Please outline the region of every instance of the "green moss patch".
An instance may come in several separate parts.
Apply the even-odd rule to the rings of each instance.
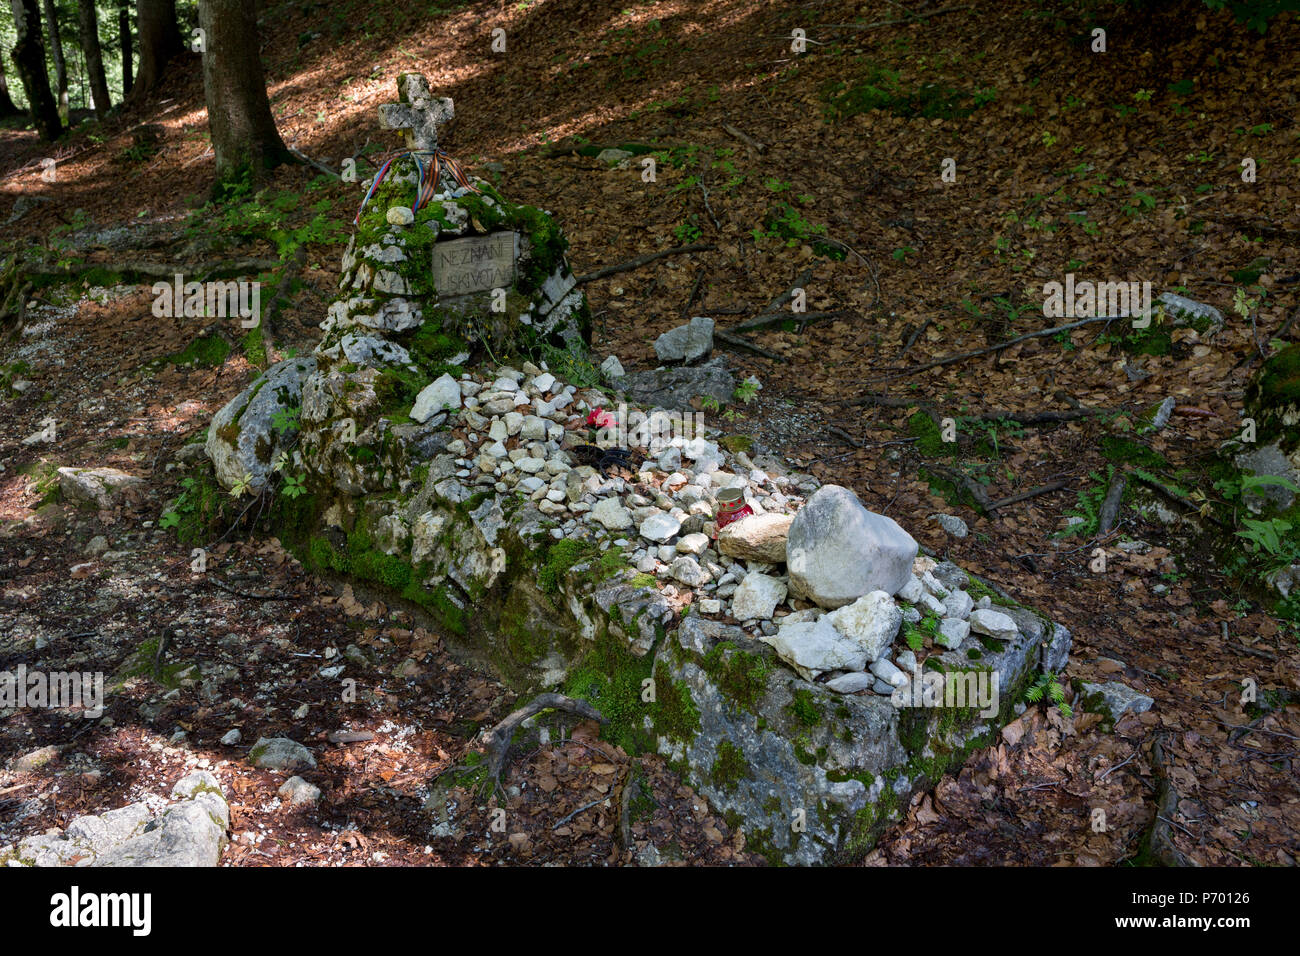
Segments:
[[[215,367],[223,364],[230,353],[230,346],[219,336],[212,335],[198,338],[191,342],[184,350],[164,357],[163,363],[177,365],[194,365],[200,367]]]
[[[718,745],[716,758],[709,772],[709,780],[715,788],[724,792],[734,792],[738,787],[740,782],[751,775],[750,767],[741,750],[729,740],[723,739]]]
[[[724,641],[716,644],[702,660],[702,666],[725,696],[743,710],[752,713],[757,707],[767,689],[768,680],[776,665],[762,655],[738,649],[734,643]]]

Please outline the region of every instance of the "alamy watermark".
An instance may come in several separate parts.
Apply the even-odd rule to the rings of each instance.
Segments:
[[[653,448],[668,444],[675,438],[690,440],[704,434],[704,413],[656,410],[648,414],[636,409],[629,411],[625,403],[620,403],[615,413],[601,409],[591,415],[590,423],[597,428],[596,443],[604,445],[613,444],[620,448],[641,447]]]
[[[256,328],[260,322],[260,293],[261,283],[239,280],[196,282],[184,282],[182,274],[175,274],[173,282],[159,281],[153,284],[152,291],[155,296],[152,311],[155,317],[220,318],[239,317],[241,327],[248,329]]]
[[[1000,675],[995,671],[972,670],[948,672],[928,671],[912,675],[902,684],[895,687],[891,700],[895,707],[976,708],[981,717],[989,718],[998,714],[1000,703]]]
[[[1043,315],[1049,318],[1073,318],[1132,317],[1134,328],[1145,328],[1150,324],[1152,281],[1135,282],[1111,281],[1096,283],[1089,280],[1076,281],[1074,273],[1067,273],[1064,283],[1051,281],[1043,285]]]
[[[25,664],[19,664],[15,671],[0,671],[0,710],[35,708],[66,709],[81,707],[85,718],[96,719],[103,715],[104,691],[103,672],[28,671]]]

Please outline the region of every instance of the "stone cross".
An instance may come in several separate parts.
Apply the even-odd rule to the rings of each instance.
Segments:
[[[433,97],[428,81],[422,74],[406,73],[398,77],[399,102],[379,105],[380,125],[386,129],[405,130],[407,147],[411,150],[428,152],[437,148],[437,126],[448,122],[455,116],[452,98]]]

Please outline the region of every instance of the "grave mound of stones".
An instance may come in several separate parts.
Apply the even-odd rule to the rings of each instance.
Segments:
[[[547,214],[511,204],[480,180],[476,195],[454,180],[409,218],[418,172],[397,162],[368,203],[345,256],[340,287],[314,354],[277,363],[214,417],[205,446],[219,484],[274,490],[280,473],[300,476],[305,495],[275,497],[276,532],[307,566],[368,582],[425,609],[462,659],[483,666],[521,692],[551,689],[586,698],[610,720],[605,731],[627,747],[659,751],[772,861],[818,863],[861,857],[911,797],[1005,725],[1035,674],[1064,668],[1071,634],[951,564],[926,558],[899,523],[866,509],[851,491],[728,448],[693,416],[638,403],[617,361],[605,361],[606,389],[587,353],[587,307],[563,260],[563,235]],[[737,490],[753,514],[718,528],[719,493]],[[684,340],[681,358],[690,362],[706,354]],[[428,105],[417,83],[402,90]],[[667,373],[721,371],[714,364]]]

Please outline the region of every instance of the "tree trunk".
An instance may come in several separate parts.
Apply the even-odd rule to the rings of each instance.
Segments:
[[[206,42],[203,64],[204,88],[218,181],[224,182],[247,165],[256,176],[277,165],[292,160],[276,128],[269,104],[259,50],[255,0],[199,0],[199,18]]]
[[[133,78],[132,38],[130,16],[130,0],[119,0],[118,11],[118,23],[119,41],[122,59],[122,94],[124,101],[132,90]]]
[[[177,21],[175,0],[137,0],[137,36],[139,47],[139,67],[132,90],[131,99],[132,103],[142,100],[159,84],[168,62],[182,53],[184,49]]]
[[[43,0],[44,15],[49,33],[50,49],[55,71],[59,115],[66,124],[69,117],[68,82],[67,64],[65,59],[58,25],[57,12],[53,0]]]
[[[22,111],[14,103],[9,93],[6,75],[4,67],[4,58],[0,54],[0,117],[9,117],[21,115]]]
[[[80,39],[96,117],[102,119],[110,107],[110,100],[103,63],[98,31],[97,14],[95,0],[80,0],[78,5]]]
[[[33,122],[41,138],[48,141],[56,140],[63,130],[56,104],[50,90],[43,44],[38,0],[10,0],[15,22],[17,37],[12,56],[24,88]]]

